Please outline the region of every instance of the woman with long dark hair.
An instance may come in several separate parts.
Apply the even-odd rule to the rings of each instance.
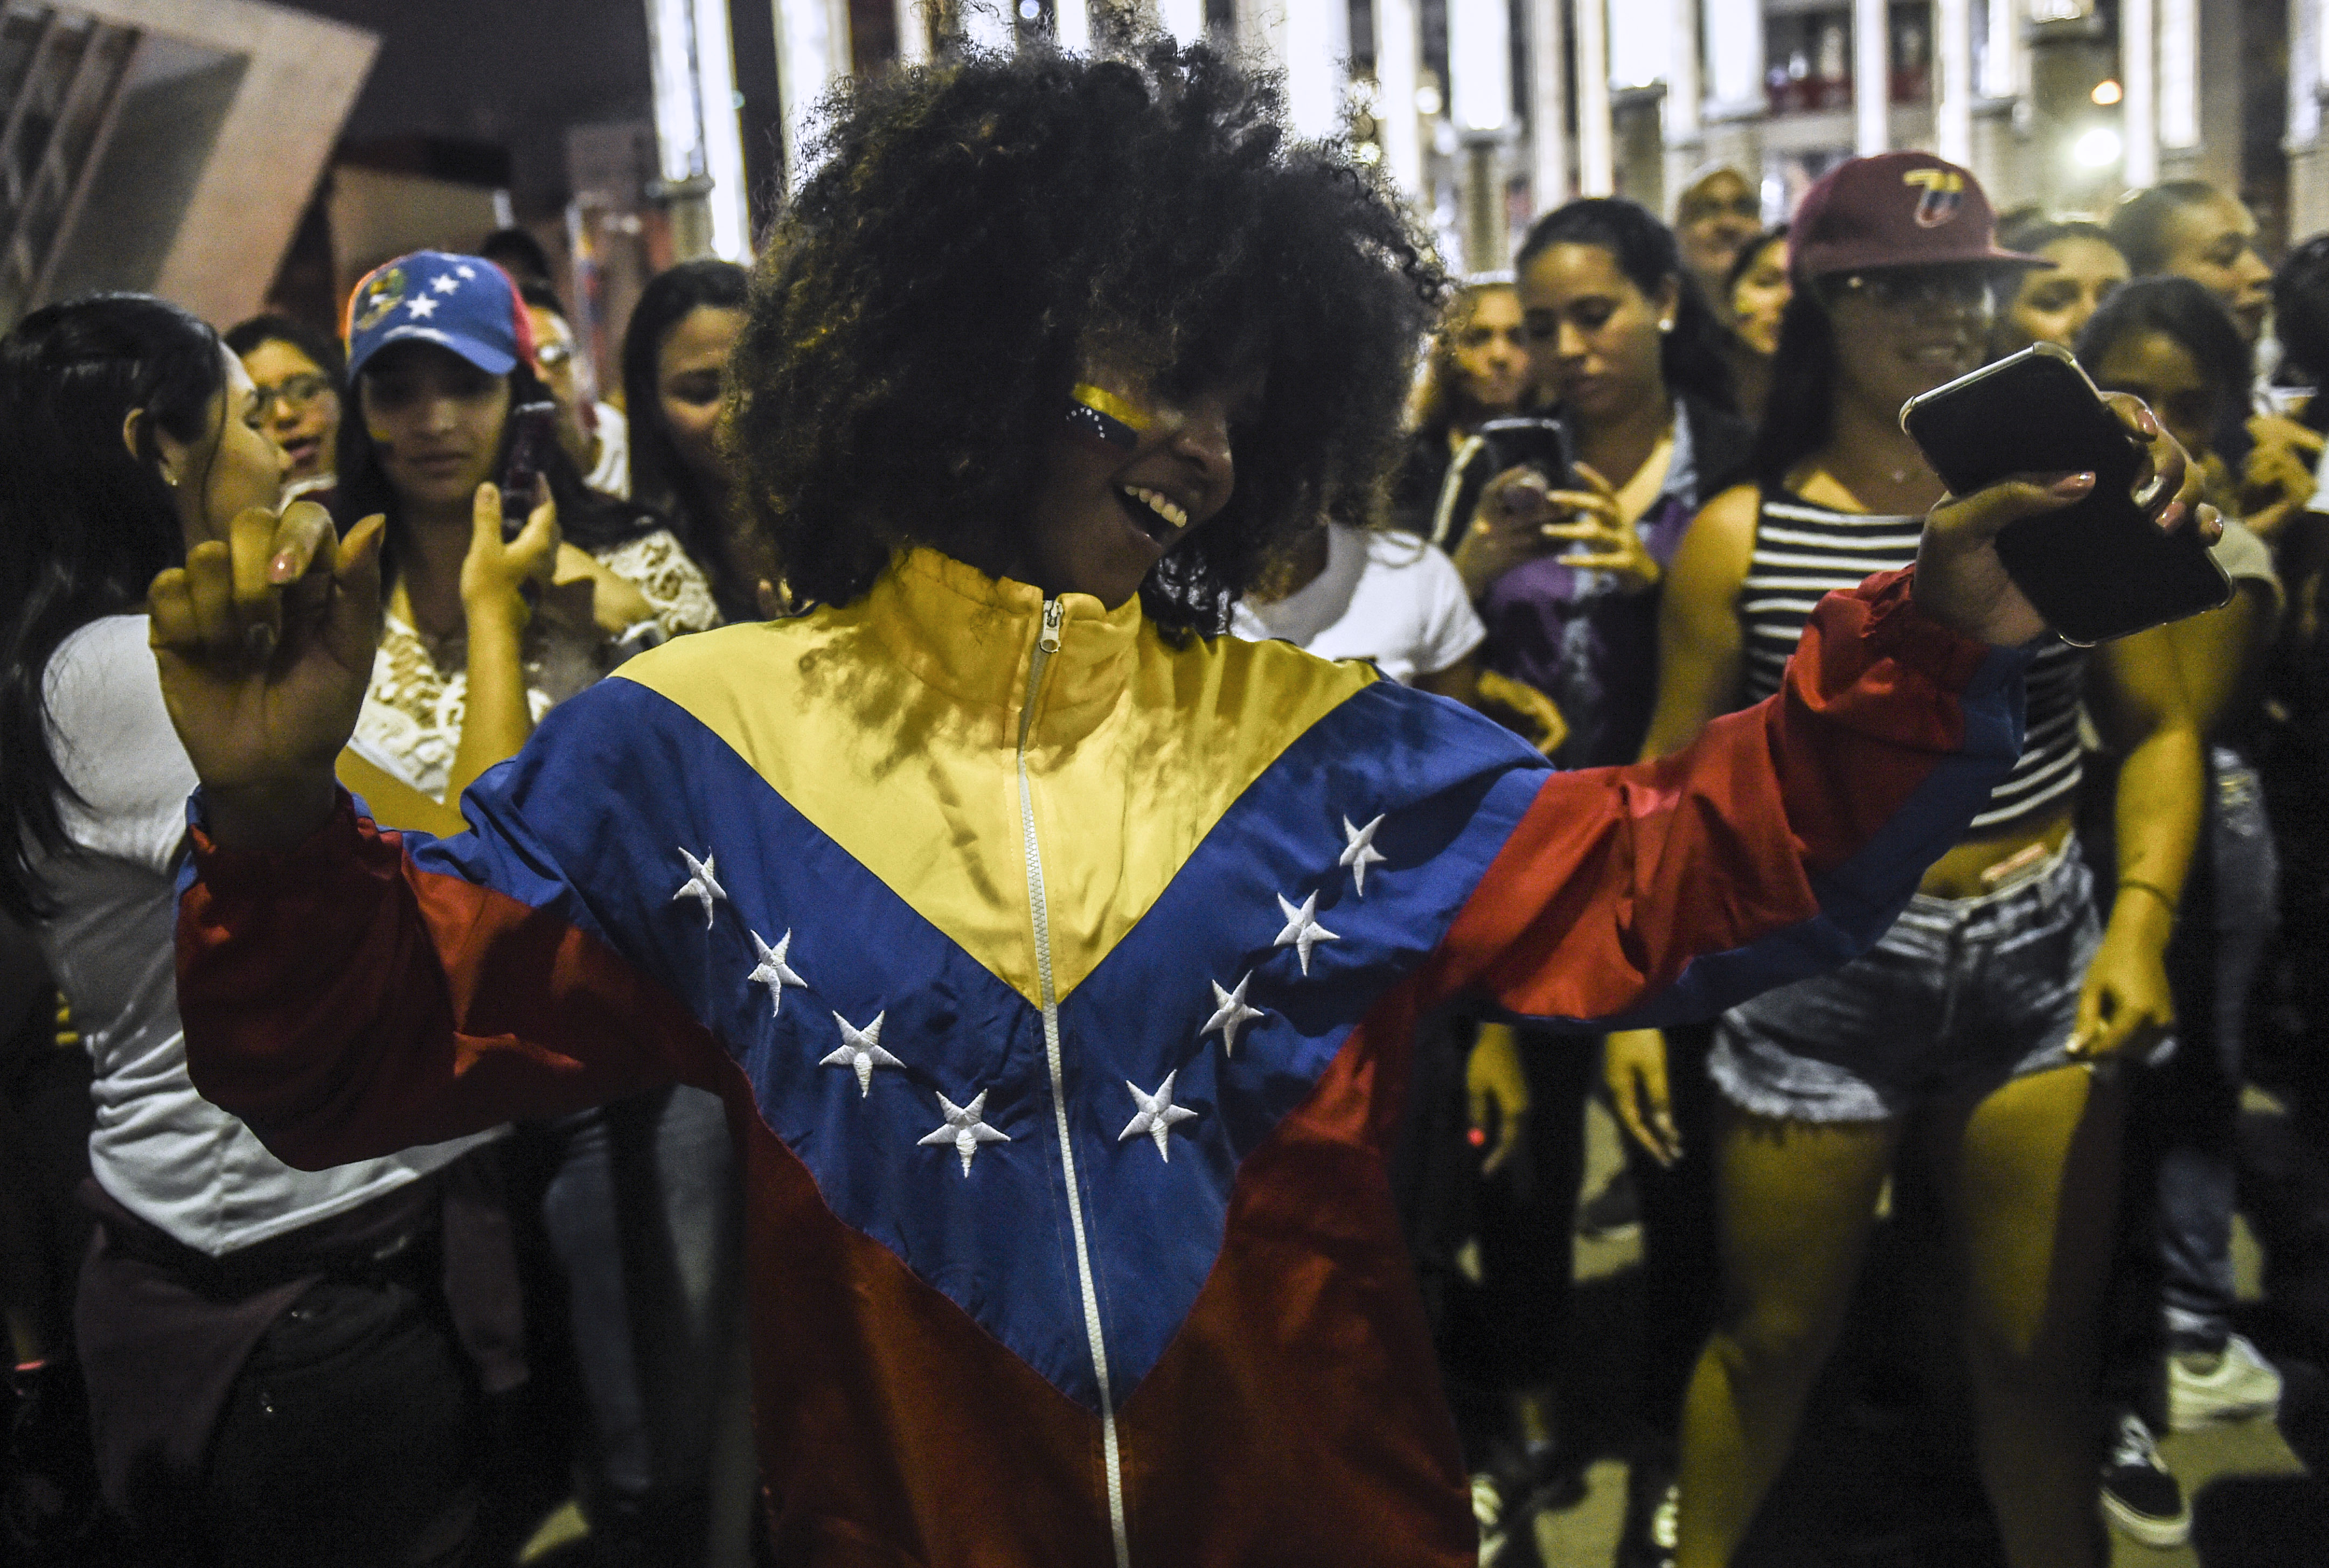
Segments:
[[[1718,1320],[1687,1394],[1681,1443],[1679,1568],[1726,1564],[1792,1444],[1806,1398],[1843,1322],[1885,1180],[1905,1153],[1939,1205],[1939,1277],[1928,1338],[1938,1357],[1962,1350],[1984,1481],[2015,1568],[2077,1568],[2095,1561],[2097,1444],[2089,1426],[2095,1310],[2109,1251],[2123,1091],[2115,1058],[2157,1044],[2174,1018],[2163,959],[2200,814],[2200,748],[2168,633],[2157,630],[2089,651],[2054,642],[2035,653],[2020,758],[1871,953],[1827,976],[1776,990],[1722,1016],[1708,1066],[1724,1103],[1714,1169],[1724,1286]],[[1677,557],[1661,624],[1660,699],[1644,755],[1670,754],[1725,712],[1772,692],[1821,587],[1915,558],[1917,516],[1945,491],[1898,421],[1903,400],[1971,371],[1985,359],[1995,283],[2037,260],[1996,248],[1989,208],[1971,174],[1926,154],[1900,153],[1846,162],[1807,193],[1790,238],[1796,291],[1786,316],[1751,481],[1719,494],[1694,521]],[[2119,878],[2106,926],[2072,836],[2081,698],[2125,760],[2117,797]]]
[[[631,429],[631,494],[659,511],[709,578],[722,617],[731,623],[765,618],[782,608],[783,568],[737,491],[735,465],[719,450],[716,427],[728,387],[727,362],[743,329],[750,280],[745,269],[731,262],[707,258],[674,266],[648,282],[634,308],[622,344],[622,379]]]
[[[505,1249],[476,1248],[481,1173],[461,1159],[474,1139],[309,1171],[288,1168],[192,1085],[178,1012],[170,929],[194,770],[172,726],[152,662],[142,580],[205,543],[273,530],[286,457],[264,432],[265,411],[249,374],[208,325],[148,296],[109,295],[35,311],[0,342],[0,607],[7,655],[0,670],[0,909],[33,930],[94,1064],[90,1202],[102,1240],[81,1272],[75,1335],[94,1407],[103,1489],[150,1548],[176,1563],[301,1564],[327,1560],[402,1565],[457,1558],[470,1526],[481,1427],[476,1388],[502,1392],[524,1375],[506,1352],[514,1274]],[[519,587],[550,553],[555,529],[546,512],[506,548],[497,527],[481,535],[465,567],[477,602],[517,606]],[[343,765],[340,776],[366,792],[382,819],[426,828],[460,820],[370,771]]]
[[[732,450],[807,614],[676,640],[570,700],[469,795],[474,831],[448,840],[378,834],[313,766],[362,693],[343,655],[376,600],[375,528],[329,538],[303,517],[156,579],[159,658],[205,778],[182,944],[203,1086],[311,1160],[683,1081],[721,1093],[743,1150],[752,1269],[753,1407],[781,1560],[1155,1564],[1312,1559],[1476,1565],[1480,1543],[1383,1175],[1417,1013],[1474,989],[1522,1014],[1578,1019],[1711,1006],[1848,947],[2000,772],[2034,613],[1996,570],[1994,531],[2068,497],[2010,484],[1937,509],[1915,580],[1875,581],[1825,605],[1785,699],[1712,729],[1692,758],[1654,769],[1557,772],[1499,726],[1351,663],[1219,634],[1229,606],[1300,530],[1371,495],[1397,453],[1396,417],[1439,282],[1399,210],[1344,147],[1293,140],[1274,89],[1204,47],[1153,42],[1124,59],[979,53],[852,82],[775,233],[736,355]],[[281,616],[275,657],[254,660],[248,629]]]

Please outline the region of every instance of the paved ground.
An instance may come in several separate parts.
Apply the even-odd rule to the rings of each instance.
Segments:
[[[1906,1428],[1886,1430],[1860,1422],[1833,1379],[1815,1402],[1795,1463],[1782,1479],[1738,1563],[1745,1568],[2003,1568],[1993,1533],[1970,1476]],[[2314,1478],[2279,1428],[2267,1422],[2166,1437],[2162,1454],[2194,1501],[2195,1528],[2192,1545],[2162,1552],[2114,1536],[2114,1568],[2290,1568],[2329,1563],[2329,1488]],[[1636,1236],[1579,1243],[1575,1324],[1579,1388],[1569,1416],[1581,1443],[1600,1447],[1615,1435],[1593,1430],[1594,1411],[1612,1405],[1627,1347],[1632,1267],[1638,1258]],[[1539,1547],[1547,1568],[1605,1568],[1611,1561],[1625,1502],[1624,1463],[1604,1457],[1589,1464],[1583,1501],[1539,1521]],[[2313,1458],[2315,1472],[2329,1471],[2329,1411],[2315,1386],[2297,1384],[2284,1424]],[[1619,1161],[1617,1129],[1597,1105],[1590,1113],[1587,1193],[1597,1191]],[[2257,1297],[2258,1253],[2243,1228],[2235,1236],[2243,1298]]]

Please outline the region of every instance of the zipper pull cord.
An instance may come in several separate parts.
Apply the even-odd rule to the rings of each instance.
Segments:
[[[1047,653],[1059,652],[1060,644],[1060,634],[1064,617],[1064,602],[1056,598],[1045,602],[1039,647]]]

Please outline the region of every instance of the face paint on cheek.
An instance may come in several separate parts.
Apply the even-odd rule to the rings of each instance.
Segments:
[[[1077,434],[1097,439],[1110,446],[1127,451],[1137,448],[1140,434],[1149,428],[1155,420],[1145,409],[1117,395],[1089,383],[1073,386],[1065,417],[1070,428]]]

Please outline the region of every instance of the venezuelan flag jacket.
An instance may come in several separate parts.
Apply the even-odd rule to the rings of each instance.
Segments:
[[[178,931],[181,1004],[196,1083],[293,1164],[319,1166],[570,1109],[679,1078],[724,1094],[746,1168],[756,1427],[786,1561],[831,1564],[1471,1564],[1476,1526],[1383,1169],[1418,1012],[1467,990],[1519,1014],[1609,1024],[1678,1019],[1840,962],[1874,940],[2019,753],[2022,656],[1964,641],[1915,610],[1903,573],[1825,601],[1774,700],[1716,722],[1692,751],[1654,766],[1565,774],[1467,709],[1277,643],[1163,641],[1137,609],[1041,593],[921,551],[849,607],[686,638],[645,656],[551,714],[524,751],[467,793],[472,831],[444,841],[376,829],[352,803],[297,851],[230,852],[196,831]]]

